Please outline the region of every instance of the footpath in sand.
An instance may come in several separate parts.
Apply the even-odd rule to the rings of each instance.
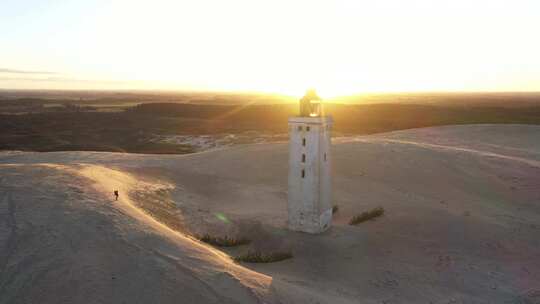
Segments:
[[[540,127],[521,125],[480,125],[429,128],[350,138],[336,138],[333,150],[334,172],[334,201],[339,207],[332,230],[316,236],[286,231],[287,144],[283,143],[240,146],[192,155],[145,155],[81,152],[36,153],[4,152],[0,154],[0,303],[503,303],[537,303],[540,296]],[[187,235],[205,233],[248,234],[256,246],[267,249],[284,248],[292,250],[295,258],[272,264],[236,264],[226,253],[201,243]],[[354,227],[347,224],[352,215],[382,205],[386,211],[383,218]],[[116,202],[111,192],[120,189],[120,199]],[[174,208],[154,208],[165,203]]]

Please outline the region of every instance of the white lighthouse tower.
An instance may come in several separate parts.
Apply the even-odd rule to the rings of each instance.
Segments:
[[[324,115],[321,100],[313,90],[309,90],[300,101],[300,116],[289,117],[289,162],[288,185],[288,225],[290,230],[312,233],[319,233],[325,231],[331,226],[332,216],[331,161],[331,156],[330,152],[331,140],[332,117]]]

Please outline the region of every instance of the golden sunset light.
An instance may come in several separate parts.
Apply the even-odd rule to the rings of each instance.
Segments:
[[[540,0],[0,0],[0,304],[35,303],[223,304],[494,303],[540,303]]]
[[[392,0],[376,1],[264,1],[242,0],[220,1],[122,1],[8,1],[2,13],[0,23],[3,40],[0,56],[4,67],[24,71],[48,71],[52,74],[1,74],[0,87],[78,89],[207,90],[275,92],[300,96],[307,87],[316,87],[322,96],[327,97],[366,92],[447,91],[532,91],[540,89],[540,40],[536,38],[540,22],[537,17],[540,6],[537,1],[439,1],[425,0],[403,1]]]

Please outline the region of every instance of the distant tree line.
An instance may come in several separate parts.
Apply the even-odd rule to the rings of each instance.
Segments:
[[[298,104],[260,105],[201,105],[170,103],[151,103],[137,105],[124,112],[104,112],[68,111],[32,113],[16,115],[0,115],[0,150],[60,151],[66,150],[115,151],[143,153],[192,153],[191,147],[153,141],[156,135],[190,135],[235,133],[255,131],[277,134],[288,133],[287,118],[298,113]],[[381,104],[359,105],[325,104],[326,114],[334,116],[334,135],[369,134],[404,129],[453,124],[504,123],[529,124],[540,124],[540,106],[505,108],[501,107],[449,106],[418,105],[412,104]]]
[[[333,104],[329,103],[324,106],[325,115],[332,115],[335,121],[335,131],[349,133],[373,133],[393,130],[452,124],[507,123],[540,124],[540,106],[513,108],[494,107],[417,105],[413,104],[381,104],[355,105]],[[176,117],[204,119],[216,122],[227,122],[233,124],[243,124],[249,128],[260,129],[285,130],[287,126],[286,121],[289,116],[298,115],[298,108],[297,104],[273,105],[255,105],[241,106],[177,104],[173,103],[137,104],[130,112],[142,115],[152,115],[164,117]]]

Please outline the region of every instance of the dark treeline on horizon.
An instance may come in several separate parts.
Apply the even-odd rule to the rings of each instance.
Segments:
[[[190,146],[154,142],[155,135],[192,135],[238,133],[253,131],[264,133],[281,134],[287,133],[287,117],[298,114],[298,106],[294,104],[264,105],[204,105],[169,103],[149,103],[136,105],[124,111],[114,112],[84,111],[76,107],[67,107],[51,112],[39,112],[14,115],[0,115],[0,150],[58,151],[67,150],[110,151],[119,151],[139,153],[186,153],[193,152]],[[445,106],[402,104],[375,104],[359,105],[325,104],[325,113],[333,116],[335,123],[333,131],[335,136],[377,133],[404,129],[457,124],[490,124],[501,123],[524,124],[540,124],[540,106],[518,107],[509,108],[488,106]]]
[[[335,123],[335,131],[343,133],[367,134],[371,133],[402,129],[451,124],[504,123],[521,123],[536,124],[540,123],[540,106],[521,107],[517,108],[487,107],[442,106],[407,104],[383,104],[349,105],[326,103],[324,107],[325,114],[333,116]],[[141,104],[131,108],[128,112],[149,116],[194,118],[233,124],[248,124],[249,128],[267,130],[281,130],[286,131],[287,123],[287,118],[298,114],[298,108],[297,104],[272,105],[231,106],[217,105],[199,105],[164,103],[155,103],[151,104]]]

